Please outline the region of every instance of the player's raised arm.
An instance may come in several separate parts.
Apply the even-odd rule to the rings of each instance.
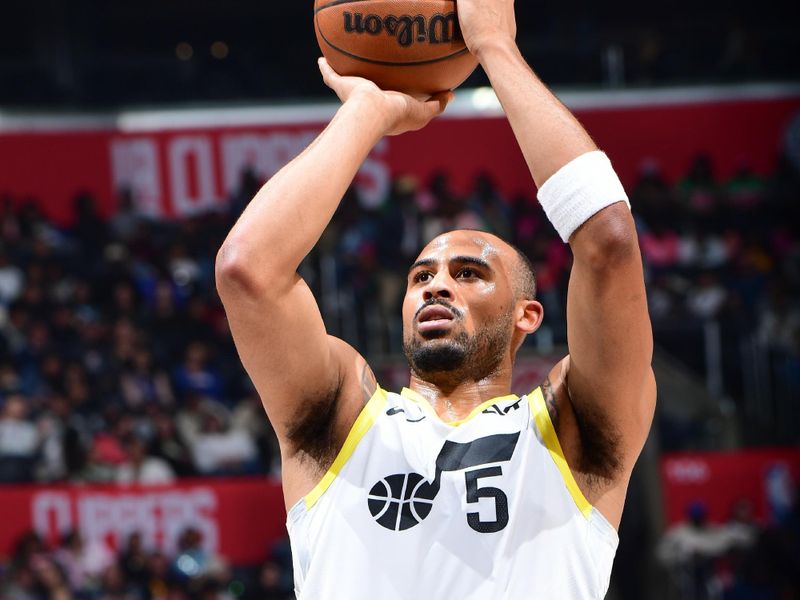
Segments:
[[[346,433],[364,403],[364,395],[375,390],[375,382],[362,358],[349,346],[327,335],[316,302],[296,269],[319,239],[360,166],[373,146],[384,135],[420,128],[443,110],[450,96],[443,95],[423,103],[401,94],[383,92],[365,79],[338,77],[323,60],[320,65],[326,83],[334,89],[344,103],[326,129],[306,150],[275,175],[255,196],[227,237],[218,254],[216,264],[217,287],[226,310],[237,349],[244,366],[258,390],[279,439],[284,459],[299,452],[325,463],[341,444],[341,432]],[[304,494],[304,484],[299,484],[295,493],[287,489],[287,498]],[[292,480],[283,482],[292,488]]]
[[[588,491],[601,505],[608,489],[624,492],[624,486],[614,487],[613,483],[625,481],[644,443],[654,411],[655,389],[651,368],[652,340],[637,236],[625,193],[605,156],[597,148],[582,126],[531,71],[516,47],[513,0],[458,0],[459,17],[466,42],[487,73],[507,115],[538,188],[540,202],[563,239],[569,242],[574,254],[567,309],[569,355],[553,373],[556,394],[567,398],[569,415],[564,415],[559,433],[573,471],[583,471],[591,481],[608,481],[611,485]],[[610,500],[612,519],[622,510],[619,497]]]

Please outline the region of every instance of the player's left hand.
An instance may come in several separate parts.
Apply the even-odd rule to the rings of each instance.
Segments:
[[[343,103],[359,98],[367,98],[370,105],[374,106],[384,121],[384,135],[398,135],[405,132],[421,129],[434,118],[442,113],[453,97],[453,92],[441,92],[427,99],[416,98],[400,92],[382,90],[369,80],[361,77],[341,76],[332,69],[325,58],[320,58],[318,62],[325,84],[332,89]]]

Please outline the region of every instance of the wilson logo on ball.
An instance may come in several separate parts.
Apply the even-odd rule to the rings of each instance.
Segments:
[[[381,16],[374,14],[365,14],[344,11],[343,15],[344,19],[344,29],[345,33],[379,35],[383,33],[395,37],[400,46],[407,47],[415,43],[423,43],[434,44],[451,43],[456,39],[460,39],[455,12],[444,14],[435,14],[427,19],[422,15],[411,16],[407,15],[398,16],[392,15]]]

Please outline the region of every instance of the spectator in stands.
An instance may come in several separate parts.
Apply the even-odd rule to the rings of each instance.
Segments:
[[[691,272],[702,270],[717,269],[723,267],[729,262],[733,244],[725,240],[722,236],[696,228],[692,229],[680,236],[678,251],[678,264]]]
[[[89,483],[109,483],[116,480],[116,466],[124,461],[124,453],[115,438],[109,435],[97,435],[86,450],[80,439],[73,441],[73,447],[74,457],[71,461],[69,450],[67,452],[68,469],[71,475],[70,480],[74,482]],[[69,435],[76,437],[81,435],[77,432],[69,432],[65,445],[69,445],[71,441]]]
[[[159,551],[151,553],[148,557],[147,573],[148,575],[147,590],[153,600],[167,600],[171,588],[173,584],[172,578],[170,574],[170,563],[169,558]]]
[[[45,396],[43,411],[39,414],[36,424],[41,440],[40,460],[35,471],[36,480],[43,482],[51,482],[63,480],[67,475],[67,471],[65,459],[65,437],[67,428],[71,419],[70,408],[64,396],[57,393],[51,393]]]
[[[25,565],[10,569],[5,574],[6,585],[0,585],[0,594],[6,600],[39,600],[40,596],[36,593],[37,582],[35,574],[29,566]]]
[[[248,595],[248,600],[294,600],[294,595],[291,589],[286,589],[284,576],[280,565],[273,561],[267,561],[260,569],[255,587]]]
[[[118,204],[114,213],[109,222],[109,228],[112,238],[128,245],[135,239],[145,218],[140,212],[136,205],[135,201],[134,192],[129,188],[124,188],[119,191],[118,198]]]
[[[679,598],[687,600],[700,600],[711,599],[709,586],[714,572],[714,559],[723,554],[727,547],[726,540],[707,522],[707,507],[701,502],[695,501],[687,509],[686,520],[669,528],[659,543],[656,552],[661,563],[668,568]]]
[[[712,229],[717,225],[715,221],[719,202],[719,189],[715,177],[711,157],[703,152],[695,157],[685,178],[680,181],[678,185],[679,196],[684,207],[692,221],[707,229]]]
[[[687,308],[690,314],[695,317],[702,320],[714,319],[719,316],[723,310],[728,299],[728,292],[716,275],[710,272],[705,272],[698,279],[695,286],[690,289],[687,294],[686,301]]]
[[[755,543],[759,528],[753,517],[752,505],[749,500],[742,498],[735,503],[732,509],[729,521],[722,526],[722,534],[728,538],[730,548],[739,549],[750,549]]]
[[[159,411],[153,415],[154,434],[151,446],[152,455],[166,461],[178,477],[189,476],[195,474],[191,453],[178,429],[172,415]],[[266,419],[260,419],[257,421],[266,421]]]
[[[191,449],[198,472],[207,475],[231,475],[255,472],[259,468],[257,448],[248,431],[235,429],[230,426],[228,417],[223,410],[216,410],[210,409],[210,405],[206,405],[202,415],[201,429],[190,442]]]
[[[13,264],[4,248],[0,244],[0,306],[7,306],[18,298],[21,294],[25,285],[25,276],[22,270]]]
[[[174,481],[175,475],[169,464],[163,459],[148,454],[145,440],[136,435],[132,435],[127,439],[126,449],[128,457],[128,461],[119,466],[116,472],[116,483],[127,484],[135,483],[143,485],[149,485],[168,484]]]
[[[543,221],[541,209],[534,200],[524,195],[520,194],[511,199],[512,215],[511,221],[513,230],[511,238],[520,249],[527,254],[530,254],[529,247],[543,227]]]
[[[422,215],[418,202],[418,189],[416,180],[412,177],[406,176],[393,181],[388,199],[380,215],[376,240],[376,247],[378,262],[378,281],[381,318],[391,326],[396,328],[400,326],[398,319],[399,309],[405,287],[404,269],[413,259],[420,243]]]
[[[33,571],[36,577],[35,596],[38,599],[57,600],[73,600],[72,589],[69,582],[62,569],[55,561],[48,557],[39,557],[32,562]]]
[[[181,534],[178,540],[177,552],[170,568],[174,575],[180,580],[185,581],[196,580],[206,576],[211,579],[224,580],[228,575],[227,565],[224,560],[204,547],[202,533],[194,527],[187,527]]]
[[[210,361],[210,351],[207,345],[199,341],[192,341],[186,349],[183,363],[174,372],[174,385],[179,395],[184,396],[191,393],[206,396],[218,401],[222,400],[223,395],[222,382],[220,375]]]
[[[673,268],[678,264],[680,257],[680,238],[675,230],[669,228],[665,222],[655,223],[655,224],[640,236],[640,245],[647,267],[654,271],[662,271]]]
[[[62,545],[54,554],[55,559],[65,573],[70,589],[80,593],[91,593],[98,590],[103,573],[115,562],[116,558],[103,541],[98,539],[85,542],[79,531],[72,531],[65,535]]]
[[[19,394],[13,394],[6,398],[0,414],[0,482],[23,482],[32,481],[34,464],[40,443],[39,433],[35,425],[28,418],[27,398]]]
[[[168,265],[170,271],[171,279],[179,286],[184,287],[191,286],[197,283],[202,276],[202,272],[199,264],[196,259],[191,256],[186,247],[182,242],[176,241],[169,250]]]
[[[475,179],[472,194],[467,197],[466,203],[481,219],[481,229],[492,233],[504,239],[512,239],[512,229],[510,221],[510,209],[505,199],[498,189],[491,175],[486,172],[479,172]]]
[[[730,179],[726,182],[725,187],[726,214],[732,215],[735,219],[729,220],[729,224],[738,229],[742,230],[763,223],[763,217],[759,210],[764,204],[766,193],[766,182],[754,172],[751,163],[746,159],[741,157],[736,171]]]
[[[104,570],[101,578],[99,591],[97,595],[98,600],[146,600],[146,596],[141,588],[129,582],[124,572],[118,564],[113,563]]]
[[[294,584],[293,564],[290,541],[287,534],[274,542],[269,550],[268,556],[270,561],[275,563],[278,567],[281,580],[280,587],[287,592],[293,590]]]
[[[233,429],[245,432],[254,440],[258,448],[259,463],[265,467],[268,472],[278,475],[280,471],[280,460],[277,439],[268,419],[264,418],[264,409],[257,393],[253,390],[241,400],[234,410],[231,419],[231,425]]]
[[[683,221],[680,206],[675,200],[675,195],[672,189],[664,178],[658,161],[653,158],[646,158],[639,167],[639,177],[631,194],[631,204],[636,207],[636,217],[647,225],[651,227],[658,223],[674,223]]]
[[[173,407],[174,399],[170,380],[166,371],[156,366],[154,356],[148,348],[139,345],[134,351],[123,367],[120,377],[120,392],[127,407],[133,410],[140,409],[146,404],[153,403],[166,408]]]
[[[764,344],[776,351],[789,354],[795,350],[797,336],[800,331],[800,307],[786,287],[776,284],[772,288],[762,309],[758,334]]]
[[[143,541],[141,533],[137,531],[130,534],[126,544],[118,560],[120,566],[127,580],[134,584],[141,589],[146,589],[150,575],[149,568],[149,557],[144,547]]]
[[[661,274],[650,281],[647,287],[648,300],[648,304],[651,317],[654,321],[662,322],[675,317],[676,315],[680,294],[674,291],[670,283],[670,279],[667,275]]]
[[[89,192],[81,192],[74,199],[75,223],[72,230],[75,237],[86,256],[97,256],[101,254],[108,240],[108,227],[106,221],[98,214],[94,197]]]
[[[154,285],[149,308],[143,327],[148,331],[157,332],[158,346],[153,348],[159,361],[163,361],[168,364],[174,364],[174,357],[182,355],[185,350],[187,335],[192,334],[186,324],[185,316],[180,309],[178,299],[178,293],[170,279],[160,278]]]
[[[199,584],[197,593],[194,596],[200,600],[235,600],[233,595],[225,589],[223,583],[215,579],[211,578],[203,581]]]
[[[112,304],[109,313],[109,318],[114,321],[135,323],[140,320],[139,298],[133,283],[127,280],[116,281],[113,287],[112,294]]]
[[[0,363],[0,398],[22,391],[22,381],[17,371],[11,363]]]

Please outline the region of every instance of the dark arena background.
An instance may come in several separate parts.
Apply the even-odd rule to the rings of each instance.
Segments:
[[[294,597],[276,443],[259,401],[238,360],[214,284],[214,255],[233,222],[261,184],[313,139],[338,106],[318,75],[311,2],[29,0],[0,6],[0,598],[11,600],[277,599]],[[659,391],[655,424],[630,486],[608,599],[787,599],[800,597],[800,127],[800,9],[790,3],[581,1],[518,3],[519,45],[533,67],[580,119],[612,159],[631,197],[645,262]],[[388,390],[401,386],[408,375],[400,349],[400,305],[406,268],[424,243],[443,230],[468,226],[498,233],[522,247],[537,268],[546,325],[524,345],[513,387],[516,394],[531,391],[565,349],[564,307],[570,254],[543,216],[521,154],[480,69],[458,92],[446,115],[421,132],[386,139],[373,151],[321,242],[301,267],[320,304],[329,331],[361,349]]]

